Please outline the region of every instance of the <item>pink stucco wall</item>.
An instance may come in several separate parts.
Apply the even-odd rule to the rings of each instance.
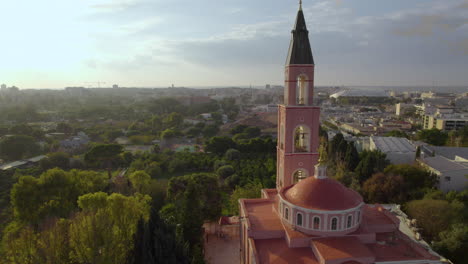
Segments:
[[[285,104],[293,106],[296,105],[296,90],[298,83],[298,77],[302,75],[306,77],[307,88],[308,92],[307,91],[308,96],[307,101],[308,105],[312,105],[313,101],[314,89],[314,65],[287,65],[285,71]]]
[[[306,176],[313,176],[315,168],[314,167],[318,160],[319,156],[318,151],[319,143],[319,127],[320,107],[304,107],[306,106],[290,107],[282,105],[279,108],[279,127],[283,126],[285,128],[279,129],[278,139],[278,160],[277,169],[278,173],[277,178],[277,188],[280,189],[283,187],[288,186],[294,183],[293,176],[298,169],[303,169],[308,175]],[[307,129],[308,146],[309,152],[295,152],[294,145],[294,133],[297,127],[302,126]]]

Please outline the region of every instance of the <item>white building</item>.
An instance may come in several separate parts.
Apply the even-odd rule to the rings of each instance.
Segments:
[[[426,168],[437,175],[439,180],[438,187],[441,191],[445,192],[454,191],[460,191],[464,190],[468,188],[468,163],[466,159],[463,159],[456,155],[456,160],[451,160],[445,157],[437,155],[433,157],[427,157],[420,160],[420,163]]]

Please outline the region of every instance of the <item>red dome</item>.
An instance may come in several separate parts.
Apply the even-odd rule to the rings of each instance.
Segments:
[[[354,208],[363,202],[362,197],[356,192],[346,187],[335,180],[327,178],[323,179],[317,179],[314,177],[309,177],[293,185],[282,190],[283,197],[289,202],[295,205],[303,208],[328,211],[343,210]]]

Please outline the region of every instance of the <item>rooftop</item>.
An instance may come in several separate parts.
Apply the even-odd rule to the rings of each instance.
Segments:
[[[434,157],[427,157],[423,159],[423,162],[427,165],[436,170],[440,172],[459,171],[467,170],[468,172],[468,165],[462,162],[456,162],[448,159],[442,156],[437,155]]]
[[[411,152],[415,152],[416,150],[415,146],[407,139],[406,138],[392,137],[371,137],[371,139],[374,143],[377,149],[384,153],[395,152],[406,153]]]
[[[255,246],[257,250],[259,258],[259,264],[264,264],[268,263],[275,264],[287,264],[291,263],[312,264],[319,264],[319,261],[315,257],[311,249],[307,247],[297,248],[289,248],[284,238],[278,239],[255,240]]]
[[[431,146],[427,146],[427,148],[428,148],[437,154],[451,160],[455,160],[455,157],[458,156],[465,159],[468,159],[468,147],[447,147]]]
[[[374,254],[356,237],[327,237],[323,238],[315,239],[311,242],[312,246],[316,248],[318,253],[327,261],[343,259],[354,258],[373,258]]]
[[[297,206],[304,208],[329,211],[350,209],[359,206],[363,201],[361,196],[355,191],[345,187],[345,186],[335,180],[329,178],[321,179],[317,179],[314,177],[309,177],[294,185],[283,190],[283,197],[289,202]]]

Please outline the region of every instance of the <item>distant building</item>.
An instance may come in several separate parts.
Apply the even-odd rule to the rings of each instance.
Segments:
[[[35,165],[41,161],[43,159],[47,157],[45,155],[41,155],[29,159],[21,160],[5,164],[1,166],[0,165],[0,170],[20,169],[29,168]]]
[[[80,132],[75,136],[67,139],[60,142],[60,148],[64,151],[69,152],[73,152],[81,149],[85,147],[90,141],[89,137],[83,132]]]
[[[7,89],[7,85],[6,84],[2,84],[0,87],[0,89],[4,91],[5,90]]]
[[[445,157],[438,155],[432,157],[425,157],[419,161],[422,165],[438,176],[438,187],[441,191],[445,192],[454,191],[462,191],[468,188],[468,178],[465,176],[468,175],[468,160],[461,161],[451,160]]]
[[[111,87],[114,89],[116,89],[120,87],[116,84],[115,84]]]
[[[413,110],[415,110],[415,106],[413,104],[409,104],[399,103],[397,104],[396,105],[396,115],[399,116],[404,115],[404,114]]]
[[[438,188],[443,191],[446,192],[453,190],[460,191],[468,188],[468,178],[465,177],[468,175],[468,147],[441,147],[437,146],[423,145],[421,148],[421,157],[418,161],[422,165],[437,175],[439,180],[438,184]]]
[[[429,129],[436,128],[444,131],[457,130],[462,128],[468,125],[468,113],[453,113],[453,108],[439,108],[435,114],[424,115],[423,120],[423,129]]]
[[[416,157],[416,148],[409,140],[405,138],[393,137],[370,137],[369,150],[377,150],[385,154],[386,154],[388,160],[393,164],[410,164],[414,162]]]

